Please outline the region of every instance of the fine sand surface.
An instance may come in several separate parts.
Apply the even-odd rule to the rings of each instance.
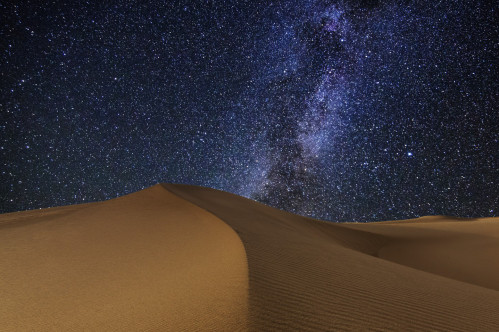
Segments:
[[[468,220],[437,216],[403,221],[362,224],[336,224],[309,219],[278,210],[232,194],[200,187],[167,184],[155,186],[137,193],[104,202],[0,215],[0,330],[11,331],[109,330],[228,331],[246,330],[311,331],[323,330],[338,331],[499,331],[499,218]]]
[[[0,215],[0,331],[84,331],[201,330],[238,330],[247,328],[248,298],[248,272],[244,246],[235,232],[218,218],[169,192],[159,185],[140,192],[106,202]]]

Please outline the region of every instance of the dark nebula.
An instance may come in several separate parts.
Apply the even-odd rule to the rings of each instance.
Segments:
[[[291,1],[154,1],[135,3],[127,1],[62,1],[54,2],[0,2],[0,68],[1,154],[0,212],[6,212],[108,199],[144,188],[159,182],[187,183],[225,190],[300,214],[335,221],[369,221],[398,219],[438,214],[472,217],[498,216],[499,203],[499,65],[498,2],[474,1],[341,1],[313,0]]]

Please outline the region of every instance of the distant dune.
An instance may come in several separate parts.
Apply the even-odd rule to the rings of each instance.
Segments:
[[[468,220],[439,216],[410,220],[364,224],[335,224],[293,215],[229,193],[200,187],[167,184],[155,186],[133,194],[103,202],[0,215],[0,331],[130,330],[207,331],[293,331],[356,331],[369,330],[388,331],[499,331],[499,218]]]

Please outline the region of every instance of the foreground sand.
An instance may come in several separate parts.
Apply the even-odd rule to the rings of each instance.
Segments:
[[[471,331],[498,331],[499,326],[499,219],[462,220],[443,217],[427,217],[414,220],[365,224],[332,224],[289,214],[231,194],[210,189],[180,185],[158,185],[137,193],[105,202],[0,215],[0,330],[173,330],[281,330],[314,331],[318,330]]]

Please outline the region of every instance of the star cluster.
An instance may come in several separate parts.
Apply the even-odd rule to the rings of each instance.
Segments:
[[[499,205],[499,81],[498,77],[499,27],[495,19],[499,10],[495,2],[443,0],[439,1],[315,0],[263,1],[152,1],[136,3],[120,0],[114,1],[0,2],[0,198],[0,212],[6,212],[108,199],[144,188],[159,182],[187,183],[225,190],[300,214],[335,221],[373,221],[441,214],[469,217],[496,216]]]

